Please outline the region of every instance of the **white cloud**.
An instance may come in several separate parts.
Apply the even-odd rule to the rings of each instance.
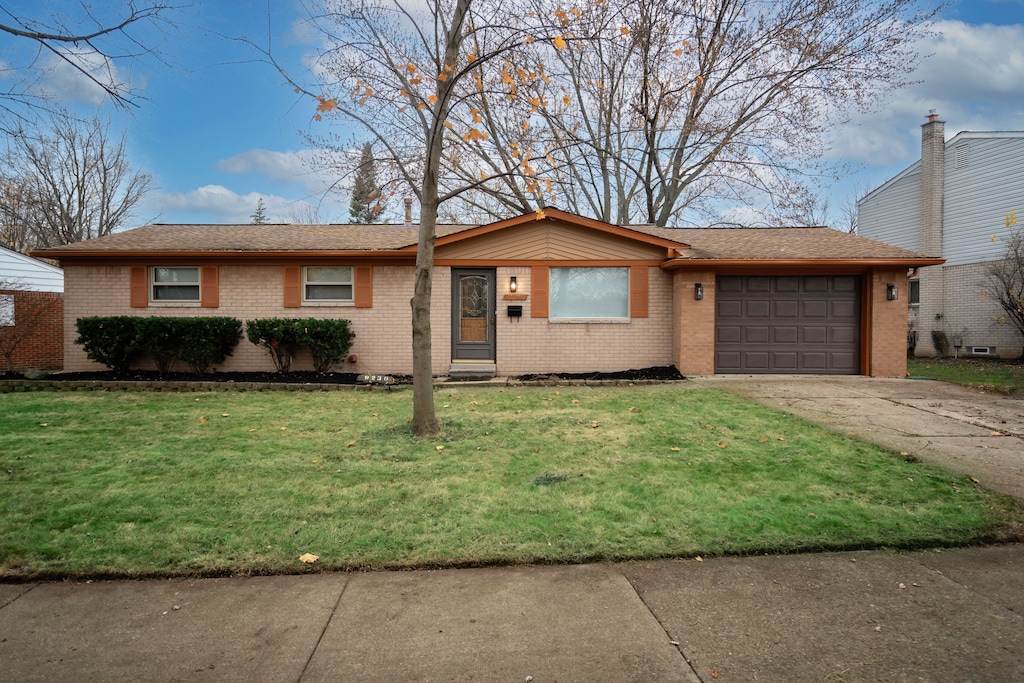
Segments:
[[[851,125],[835,130],[830,158],[850,160],[874,166],[906,166],[919,156],[920,128],[930,110],[935,110],[947,124],[947,137],[963,130],[1018,130],[1024,126],[1024,24],[1002,26],[965,24],[959,21],[942,21],[935,24],[936,34],[922,41],[919,52],[927,57],[909,79],[919,82],[895,93],[880,111],[856,118]]]
[[[66,60],[56,55],[49,55],[45,69],[45,75],[41,87],[46,95],[67,103],[76,103],[100,106],[109,97],[100,83],[123,93],[133,87],[126,76],[109,58],[98,52],[81,48],[73,48],[62,52]]]
[[[313,169],[313,160],[317,153],[313,150],[305,150],[282,152],[260,149],[253,149],[219,161],[215,166],[218,171],[235,174],[254,173],[275,181],[285,183],[299,183],[307,194],[320,196],[327,192],[337,179],[326,174]]]
[[[187,192],[154,192],[146,200],[146,209],[162,214],[172,214],[176,222],[217,223],[249,223],[260,199],[265,203],[268,222],[290,222],[292,216],[306,210],[307,202],[254,192],[239,194],[221,185],[207,185]]]

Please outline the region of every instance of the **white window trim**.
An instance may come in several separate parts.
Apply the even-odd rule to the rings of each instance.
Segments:
[[[351,273],[351,281],[347,283],[343,282],[318,282],[312,284],[341,285],[350,285],[352,294],[350,299],[308,299],[306,295],[308,280],[307,274],[310,267],[319,267],[317,266],[303,266],[301,273],[301,302],[303,307],[355,307],[355,292],[356,282],[355,267],[348,265],[326,266],[327,267],[342,267],[349,268]]]
[[[186,308],[202,307],[202,268],[198,266],[182,265],[176,266],[150,266],[147,273],[149,306],[153,307]],[[155,273],[156,269],[161,267],[172,268],[194,268],[197,272],[197,283],[155,283]],[[198,286],[198,298],[194,300],[159,300],[154,298],[154,287],[158,285],[161,286]]]
[[[599,318],[581,317],[558,317],[554,315],[554,307],[551,295],[551,289],[549,284],[548,322],[552,324],[627,324],[631,323],[632,300],[631,281],[632,273],[630,267],[616,266],[596,266],[551,266],[549,270],[549,281],[554,278],[551,272],[558,268],[626,268],[626,315],[622,317],[603,317]]]

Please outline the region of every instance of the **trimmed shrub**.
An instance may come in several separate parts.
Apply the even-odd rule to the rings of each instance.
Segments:
[[[314,368],[319,373],[324,374],[330,371],[331,366],[339,362],[347,356],[352,345],[355,334],[349,327],[349,321],[342,319],[307,319],[299,321],[303,332],[302,341],[311,350]]]
[[[267,349],[278,372],[285,373],[289,371],[291,362],[294,356],[298,351],[302,343],[302,331],[296,319],[269,318],[246,321],[246,334],[249,341]]]
[[[947,356],[949,352],[949,342],[947,334],[941,330],[932,330],[931,334],[934,348],[941,356]]]
[[[88,358],[104,365],[116,372],[127,372],[132,364],[142,353],[138,332],[137,322],[139,318],[128,316],[79,318],[76,322],[78,337],[74,342],[83,346]]]
[[[210,372],[213,365],[223,362],[233,351],[242,337],[242,324],[239,319],[228,317],[204,317],[200,318],[181,318],[175,319],[179,343],[177,357],[188,364],[193,372],[201,375]]]
[[[159,372],[164,375],[168,374],[174,362],[180,357],[180,326],[178,322],[181,318],[161,317],[135,318],[138,332],[140,350],[153,359]]]

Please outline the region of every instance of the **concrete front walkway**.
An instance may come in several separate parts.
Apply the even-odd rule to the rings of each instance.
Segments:
[[[723,389],[785,411],[826,427],[871,442],[901,451],[959,474],[976,478],[984,487],[1024,499],[1024,398],[977,390],[939,381],[855,377],[764,376],[721,375],[691,379],[695,385]]]
[[[868,552],[593,565],[211,579],[0,585],[0,679],[7,681],[497,681],[545,683],[555,681],[734,681],[1024,681],[1024,545],[910,553]]]

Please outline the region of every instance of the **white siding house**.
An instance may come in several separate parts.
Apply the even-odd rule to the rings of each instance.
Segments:
[[[0,246],[0,289],[15,289],[21,291],[50,292],[56,293],[64,291],[64,275],[62,270],[55,266]]]
[[[1020,357],[1024,351],[1024,340],[1012,325],[1007,324],[1000,308],[984,293],[990,267],[1005,255],[1008,236],[1024,227],[1024,131],[998,132],[961,132],[946,142],[943,123],[933,114],[922,128],[922,159],[862,198],[857,204],[860,235],[947,260],[944,265],[923,268],[911,283],[910,324],[916,335],[916,355],[929,356],[936,354],[932,331],[944,332],[950,343],[950,353],[965,355]]]

